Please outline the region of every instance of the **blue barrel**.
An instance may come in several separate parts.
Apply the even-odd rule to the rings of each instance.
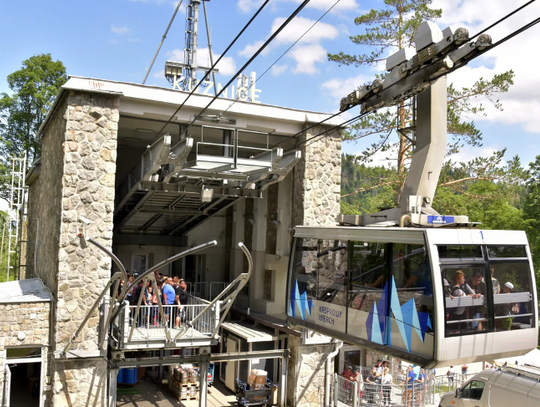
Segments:
[[[124,383],[125,379],[125,374],[124,370],[126,369],[119,369],[119,371],[117,377],[117,383]]]
[[[137,368],[127,368],[123,370],[125,370],[124,377],[124,383],[129,385],[138,383],[137,382]]]

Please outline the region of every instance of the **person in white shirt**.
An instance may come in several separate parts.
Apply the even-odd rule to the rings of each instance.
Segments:
[[[447,372],[447,375],[449,387],[452,387],[454,382],[455,371],[453,367],[454,366],[450,366],[450,367]]]
[[[390,405],[390,399],[393,380],[392,376],[389,372],[389,368],[385,367],[382,376],[381,381],[383,392],[383,399],[385,407]]]

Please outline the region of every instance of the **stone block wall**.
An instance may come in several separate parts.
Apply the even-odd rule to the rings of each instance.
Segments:
[[[302,145],[302,159],[294,168],[293,194],[292,225],[332,225],[336,223],[336,218],[340,213],[341,163],[341,129],[331,130],[323,136],[310,140],[314,136],[328,130],[328,126],[320,125],[303,134],[298,142],[309,140]]]
[[[310,345],[302,346],[301,339],[302,338],[290,335],[289,342],[290,358],[288,364],[288,378],[287,401],[287,406],[306,407],[319,407],[324,406],[325,380],[325,367],[328,356],[335,350],[334,344],[324,345]],[[331,369],[333,374],[333,362]]]
[[[45,347],[44,351],[44,362],[46,367],[48,357],[49,343],[50,303],[46,302],[39,302],[35,303],[26,303],[0,304],[0,327],[1,331],[0,340],[0,389],[3,389],[4,373],[4,365],[8,348],[27,347]],[[50,399],[50,392],[45,392],[44,397],[47,405]],[[4,405],[4,400],[0,400],[0,405]]]
[[[117,137],[119,114],[117,109],[118,97],[98,94],[70,92],[67,109],[63,114],[66,121],[66,131],[63,143],[64,163],[62,178],[61,217],[59,234],[57,305],[55,342],[58,347],[64,345],[83,319],[105,286],[110,277],[111,259],[93,245],[82,247],[77,233],[84,227],[86,235],[93,238],[109,249],[112,247]],[[72,349],[93,350],[98,348],[97,328],[99,317],[97,310],[88,323],[87,327],[74,345]],[[92,222],[90,226],[83,226],[81,216]]]
[[[38,267],[29,274],[39,276],[51,290],[56,300],[56,311],[51,322],[52,352],[61,352],[81,323],[110,278],[111,262],[109,257],[92,245],[83,246],[77,234],[85,228],[85,234],[111,250],[112,245],[118,122],[119,118],[118,105],[120,96],[86,92],[70,91],[65,93],[43,134],[41,173],[30,190],[29,219],[36,220],[29,227],[29,241],[36,240],[35,263]],[[76,362],[55,360],[49,365],[53,391],[52,406],[106,406],[106,393],[102,387],[106,381],[106,362],[102,359],[81,358]],[[70,349],[83,352],[90,356],[98,355],[99,339],[98,334],[99,314],[96,310]],[[82,226],[81,216],[92,222],[89,226]]]
[[[322,125],[313,128],[303,134],[298,142],[306,141],[302,146],[302,160],[294,167],[293,178],[293,195],[291,223],[291,227],[298,225],[316,225],[327,226],[336,224],[336,218],[340,213],[341,171],[341,129],[334,129],[319,138],[310,138],[327,130],[331,127]],[[329,353],[334,350],[334,345],[302,345],[301,338],[295,338],[289,337],[289,350],[291,354],[288,370],[287,399],[288,405],[302,407],[318,407],[324,405],[324,390],[325,362]]]

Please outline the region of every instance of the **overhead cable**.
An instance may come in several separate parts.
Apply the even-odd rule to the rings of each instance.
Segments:
[[[511,33],[480,52],[468,61],[469,62],[488,51],[500,45],[537,24],[540,23],[540,17],[539,17]],[[374,113],[377,109],[372,111],[366,112],[331,128],[309,138],[302,142],[295,144],[294,148],[313,140],[312,142],[317,141],[315,139],[323,136],[332,130],[336,128],[345,126],[371,113]],[[352,108],[350,107],[341,113],[337,113],[320,122],[313,125],[290,137],[289,138],[296,136],[311,128],[315,127],[336,116]],[[461,65],[449,71],[450,73],[465,65]],[[397,84],[395,83],[386,88],[388,89]],[[289,139],[287,138],[281,142],[281,143]],[[491,27],[495,25],[494,23]]]
[[[326,16],[341,0],[337,0],[326,12],[307,29],[298,39],[269,66],[258,78],[259,82],[266,73],[290,51],[305,35],[310,32],[310,30]],[[227,108],[222,114],[226,113],[238,100],[234,100]],[[248,88],[248,92],[250,88],[256,84],[251,82]]]
[[[504,21],[524,8],[535,2],[537,0],[530,0],[510,13],[500,19],[494,23],[487,27],[470,38],[471,40],[482,34]]]
[[[199,81],[179,107],[175,111],[164,125],[157,134],[155,138],[156,139],[159,137],[165,128],[172,120],[178,112],[186,103],[188,99],[192,96],[202,83],[203,83],[225,55],[235,43],[269,2],[271,0],[266,0],[259,8],[255,14],[251,18],[248,22],[237,35],[217,60],[210,68],[206,73],[201,81]]]
[[[202,115],[213,103],[231,84],[251,63],[275,38],[296,16],[311,0],[304,0],[298,7],[267,40],[233,76],[227,83],[212,99],[203,110],[196,115],[189,123],[184,131],[185,133],[192,126],[195,121],[199,119]],[[179,107],[177,111],[180,109]]]

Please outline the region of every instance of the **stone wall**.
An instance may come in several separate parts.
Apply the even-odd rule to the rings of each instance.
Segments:
[[[313,128],[301,136],[298,142],[308,141],[302,145],[302,160],[294,167],[292,225],[336,225],[336,218],[340,213],[341,163],[341,129],[333,129],[319,138],[311,139],[312,137],[329,129],[329,127],[322,125]]]
[[[46,367],[48,356],[50,312],[50,303],[46,302],[39,302],[37,303],[30,303],[0,304],[0,327],[1,331],[0,340],[0,389],[3,389],[4,371],[4,363],[6,359],[7,348],[26,347],[45,347],[44,354],[45,367]],[[46,406],[50,399],[50,392],[45,392],[44,396]],[[4,400],[1,400],[0,405],[4,405]]]
[[[92,222],[86,229],[85,234],[110,249],[112,245],[117,139],[119,114],[117,109],[119,96],[69,91],[58,106],[44,131],[41,164],[41,174],[30,191],[30,210],[29,219],[38,219],[30,228],[30,241],[34,238],[40,243],[36,245],[36,270],[32,270],[32,275],[40,276],[56,298],[56,310],[52,322],[52,351],[61,352],[81,323],[110,278],[111,259],[91,244],[82,246],[77,234],[83,230],[82,216]],[[75,362],[54,361],[50,365],[53,389],[52,406],[106,406],[106,400],[102,387],[106,381],[106,362],[102,359],[90,359],[82,358]],[[99,339],[98,335],[99,315],[96,310],[79,336],[75,339],[71,349],[84,352],[89,356],[98,356]]]
[[[320,225],[327,226],[336,224],[336,218],[340,211],[341,165],[341,129],[335,129],[330,131],[320,138],[311,138],[327,130],[329,126],[322,125],[311,129],[302,135],[298,142],[306,141],[302,146],[302,160],[294,167],[293,176],[293,197],[291,223],[291,227],[298,225]],[[287,399],[289,406],[318,407],[324,405],[324,387],[325,365],[328,354],[334,350],[334,345],[302,345],[301,338],[294,338],[289,336],[289,350],[291,354],[288,370]]]
[[[317,407],[324,406],[325,380],[325,366],[329,354],[335,350],[334,345],[302,345],[300,337],[289,335],[289,344],[290,358],[288,364],[288,379],[287,406],[303,407]],[[332,362],[331,373],[333,373],[333,364]]]
[[[38,168],[39,175],[29,187],[28,220],[28,239],[31,243],[27,245],[27,278],[40,277],[43,282],[56,297],[58,285],[58,246],[62,205],[62,179],[59,175],[63,173],[64,161],[63,143],[66,131],[66,120],[63,114],[67,108],[67,101],[65,97],[59,104],[44,133],[40,164]],[[37,269],[33,268],[38,265]]]

